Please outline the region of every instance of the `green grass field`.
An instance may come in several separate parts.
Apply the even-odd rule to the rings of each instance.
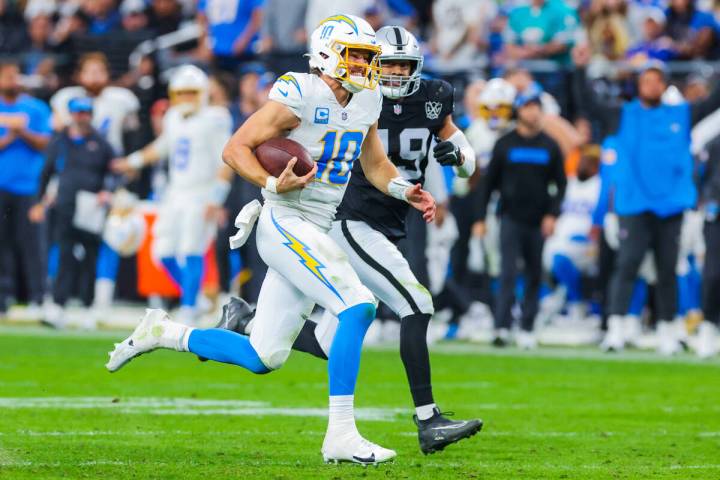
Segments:
[[[480,434],[439,454],[423,457],[417,446],[410,399],[398,353],[393,350],[368,350],[364,354],[356,400],[360,430],[368,438],[398,451],[395,463],[368,468],[352,465],[323,465],[319,452],[326,423],[326,364],[302,354],[294,354],[282,370],[260,378],[228,365],[200,364],[192,355],[161,351],[137,359],[114,375],[104,371],[107,350],[123,333],[78,334],[49,332],[29,327],[0,327],[0,479],[81,478],[200,478],[204,479],[327,478],[478,478],[678,478],[720,478],[720,362],[701,363],[688,356],[666,360],[639,351],[609,358],[590,350],[546,349],[530,354],[509,350],[500,352],[466,344],[438,345],[431,354],[437,403],[461,417],[481,416],[486,426]]]

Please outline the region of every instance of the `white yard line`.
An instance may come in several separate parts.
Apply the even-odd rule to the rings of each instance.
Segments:
[[[150,397],[132,397],[116,399],[108,397],[0,397],[0,409],[43,409],[62,410],[109,409],[118,413],[131,414],[178,415],[188,416],[211,415],[234,416],[280,416],[303,417],[327,417],[327,407],[296,407],[274,406],[267,402],[236,400],[226,400]],[[406,408],[379,408],[365,407],[355,409],[356,419],[373,421],[395,421],[408,412]]]

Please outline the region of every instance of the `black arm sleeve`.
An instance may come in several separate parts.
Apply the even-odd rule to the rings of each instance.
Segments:
[[[58,136],[54,136],[50,141],[45,151],[45,162],[41,174],[39,187],[37,195],[37,202],[42,201],[43,198],[47,190],[48,185],[52,176],[55,172],[55,165],[57,157],[58,148],[58,144],[60,140]]]
[[[586,115],[598,119],[601,123],[604,137],[617,131],[619,125],[621,112],[621,106],[616,104],[612,105],[599,99],[597,95],[590,85],[587,77],[585,68],[577,68],[573,75],[573,94],[580,110]]]
[[[720,83],[713,90],[709,96],[703,100],[691,103],[691,120],[692,126],[694,126],[708,116],[720,108]]]
[[[485,175],[482,179],[480,187],[480,194],[479,203],[476,208],[475,221],[484,221],[487,214],[487,206],[493,191],[498,189],[501,181],[502,173],[503,158],[505,154],[502,142],[497,141],[492,152],[491,160],[489,164]]]
[[[559,147],[554,141],[553,143],[552,160],[551,182],[556,184],[557,192],[551,198],[548,214],[557,217],[560,215],[562,202],[565,194],[567,184],[567,180],[564,167],[563,157]]]

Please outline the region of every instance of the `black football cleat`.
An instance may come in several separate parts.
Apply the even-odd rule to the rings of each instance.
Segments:
[[[229,330],[244,335],[248,335],[246,329],[249,323],[253,318],[256,310],[250,306],[246,301],[238,297],[231,297],[230,301],[224,305],[221,317],[215,328]]]
[[[230,301],[222,306],[222,314],[218,322],[214,328],[229,330],[243,335],[247,335],[246,330],[248,325],[253,318],[256,310],[250,306],[246,301],[238,297],[231,297]],[[203,362],[208,360],[206,358],[198,356],[198,359]]]
[[[434,408],[434,415],[430,419],[424,420],[419,420],[416,414],[413,418],[418,428],[418,436],[421,451],[426,455],[441,451],[447,446],[474,435],[482,429],[483,424],[482,420],[477,419],[464,421],[454,421],[445,417],[452,416],[452,412],[441,413],[438,408]]]

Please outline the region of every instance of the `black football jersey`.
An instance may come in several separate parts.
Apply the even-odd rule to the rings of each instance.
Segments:
[[[429,149],[433,139],[441,128],[447,116],[452,114],[454,107],[453,88],[448,82],[441,80],[427,80],[423,79],[419,89],[411,96],[395,100],[385,97],[378,125],[378,132],[389,158],[396,166],[404,178],[413,183],[423,183],[428,160]],[[358,160],[354,166],[346,192],[337,212],[336,219],[363,221],[392,240],[396,240],[405,237],[405,220],[409,207],[408,203],[386,195],[374,187],[367,179]]]

